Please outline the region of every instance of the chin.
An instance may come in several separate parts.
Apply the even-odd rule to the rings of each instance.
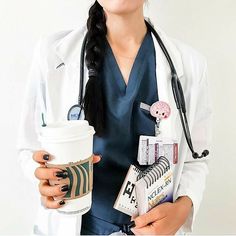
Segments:
[[[143,5],[145,1],[143,0],[98,0],[99,4],[103,7],[106,12],[119,15],[126,14],[128,14],[136,11],[140,8],[144,6]]]

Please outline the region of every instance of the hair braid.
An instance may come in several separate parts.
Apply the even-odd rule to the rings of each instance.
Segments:
[[[103,134],[105,127],[105,104],[104,96],[102,88],[101,80],[99,77],[99,73],[103,63],[104,58],[105,44],[105,39],[107,32],[106,21],[103,9],[101,5],[96,1],[91,7],[89,11],[89,17],[87,21],[88,35],[87,33],[86,55],[85,60],[89,73],[89,79],[86,85],[84,103],[85,119],[88,120],[89,124],[93,126],[96,132],[96,135],[100,136]]]

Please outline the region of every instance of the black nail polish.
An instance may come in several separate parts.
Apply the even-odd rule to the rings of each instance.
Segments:
[[[69,186],[67,185],[65,185],[61,187],[61,191],[64,192],[68,191],[69,190]]]
[[[65,203],[65,201],[63,200],[59,202],[60,205],[64,205]]]
[[[64,177],[64,172],[59,172],[61,171],[57,172],[56,173],[56,177],[60,177],[60,178]]]
[[[68,173],[64,171],[63,172],[59,171],[57,172],[56,173],[56,177],[59,177],[64,179],[68,177]]]
[[[64,171],[63,172],[63,177],[62,178],[64,179],[68,177],[68,172]]]
[[[48,154],[44,154],[43,157],[44,160],[49,160],[49,155]]]
[[[68,172],[65,170],[63,170],[64,175],[68,177]]]

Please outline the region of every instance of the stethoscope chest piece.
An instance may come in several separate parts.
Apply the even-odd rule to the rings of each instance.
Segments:
[[[83,109],[81,105],[77,104],[73,106],[69,109],[67,117],[68,120],[79,120],[80,118],[81,113],[82,109]]]

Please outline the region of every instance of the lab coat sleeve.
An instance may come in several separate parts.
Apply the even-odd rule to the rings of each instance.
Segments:
[[[193,159],[190,151],[188,148],[186,159],[183,166],[183,169],[178,187],[176,197],[176,199],[181,196],[189,196],[193,203],[193,206],[189,215],[185,223],[181,228],[185,232],[193,232],[193,224],[200,205],[205,187],[206,177],[209,172],[208,166],[210,158],[209,159],[210,155],[204,158],[200,159]],[[212,106],[211,99],[209,93],[207,75],[207,65],[205,61],[202,77],[199,83],[199,89],[196,107],[195,117],[191,131],[192,138],[194,147],[199,154],[206,149],[210,149],[211,145],[211,128]]]
[[[41,124],[39,118],[41,114],[42,108],[40,100],[42,100],[43,75],[42,71],[43,72],[40,61],[40,57],[42,40],[43,36],[41,36],[36,44],[35,48],[34,48],[32,60],[29,71],[28,71],[26,88],[25,95],[24,95],[20,121],[19,124],[17,143],[17,149],[18,151],[17,160],[26,178],[29,179],[31,183],[38,185],[39,181],[34,174],[35,169],[41,165],[35,162],[32,158],[34,151],[42,149],[38,140],[38,131],[37,127]]]

